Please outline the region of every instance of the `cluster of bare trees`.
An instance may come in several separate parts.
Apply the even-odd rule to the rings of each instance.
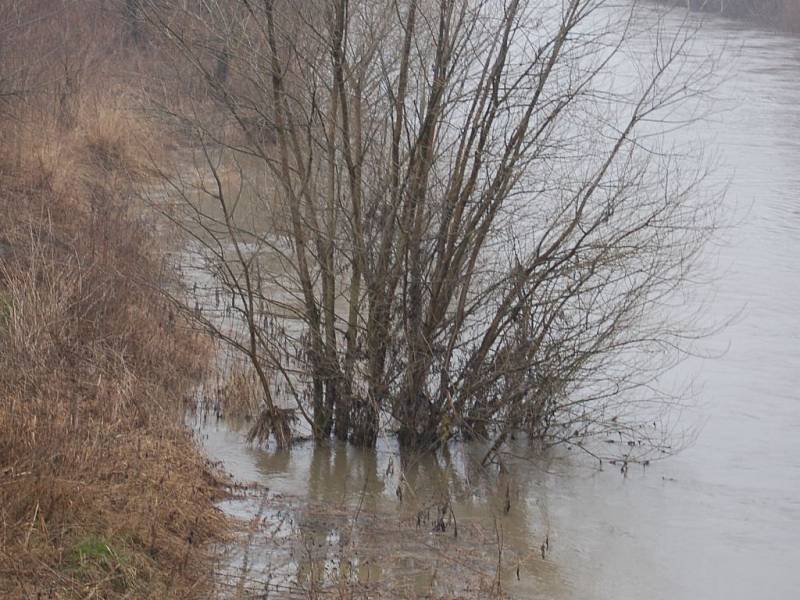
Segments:
[[[105,93],[114,88],[121,80],[118,66],[110,67],[111,58],[123,56],[135,33],[140,31],[141,21],[137,10],[130,11],[121,3],[90,0],[78,3],[72,0],[3,0],[0,4],[0,128],[13,121],[30,130],[27,134],[35,138],[37,128],[41,128],[43,119],[54,118],[64,130],[75,128],[80,98]],[[128,0],[128,6],[138,6],[138,0]],[[10,143],[8,131],[3,131],[4,136]]]
[[[168,49],[183,95],[163,101],[163,108],[193,140],[195,153],[168,178],[178,200],[173,216],[193,238],[205,271],[219,288],[193,307],[199,319],[252,363],[263,391],[266,406],[260,429],[286,441],[287,406],[300,411],[320,439],[330,435],[372,445],[384,426],[397,431],[403,444],[431,448],[455,436],[491,436],[497,446],[520,430],[546,442],[575,441],[609,429],[634,436],[634,403],[656,398],[651,382],[680,348],[687,332],[665,310],[681,288],[711,227],[707,204],[693,192],[700,173],[659,141],[665,119],[679,119],[676,106],[695,95],[705,67],[684,68],[690,31],[637,30],[636,7],[607,6],[602,0],[533,1],[521,0],[209,0],[169,5],[142,0],[139,13]]]

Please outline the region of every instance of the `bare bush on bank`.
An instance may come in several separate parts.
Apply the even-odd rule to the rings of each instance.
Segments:
[[[432,448],[456,436],[492,436],[497,446],[520,431],[546,444],[584,441],[610,431],[636,443],[661,444],[663,432],[651,416],[672,401],[653,385],[659,374],[681,357],[699,331],[692,315],[676,320],[673,308],[713,227],[713,203],[697,191],[703,168],[662,143],[659,132],[689,121],[678,109],[702,90],[712,63],[685,68],[693,31],[638,30],[635,5],[623,9],[598,0],[572,0],[566,4],[515,0],[331,0],[323,3],[215,0],[174,6],[144,0],[141,14],[173,58],[174,75],[191,94],[179,103],[164,101],[165,111],[194,142],[193,169],[163,173],[177,199],[172,216],[194,240],[200,270],[211,274],[214,303],[199,297],[191,312],[209,329],[248,359],[257,374],[265,406],[261,421],[285,444],[286,420],[292,415],[306,418],[316,438],[336,437],[371,446],[384,426],[397,431],[403,444]]]

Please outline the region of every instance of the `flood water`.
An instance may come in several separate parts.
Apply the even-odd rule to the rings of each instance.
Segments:
[[[701,426],[695,442],[680,454],[646,467],[632,467],[624,478],[616,466],[604,466],[565,449],[553,455],[510,459],[506,470],[479,467],[482,447],[455,445],[436,456],[401,456],[390,439],[382,441],[375,452],[333,444],[321,448],[307,442],[283,452],[248,447],[236,426],[211,415],[197,429],[209,455],[241,481],[256,481],[268,488],[222,505],[231,513],[251,520],[248,542],[230,549],[230,570],[246,567],[243,579],[252,590],[270,590],[269,598],[300,597],[342,579],[416,597],[434,591],[485,595],[499,564],[501,587],[512,597],[565,599],[794,598],[800,593],[800,209],[800,40],[720,18],[708,17],[699,33],[700,47],[721,54],[728,73],[714,94],[725,108],[691,130],[719,155],[717,181],[730,180],[724,208],[732,225],[718,245],[710,318],[741,315],[707,342],[710,349],[727,349],[721,358],[689,360],[680,371],[698,376],[697,408],[684,417]]]

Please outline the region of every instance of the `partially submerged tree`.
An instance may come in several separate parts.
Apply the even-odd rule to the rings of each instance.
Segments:
[[[628,435],[641,424],[631,402],[656,399],[650,383],[681,350],[690,330],[671,319],[665,307],[688,280],[697,254],[712,228],[708,204],[693,193],[701,172],[660,144],[659,124],[676,118],[678,105],[695,95],[708,65],[682,69],[691,32],[681,28],[667,37],[657,26],[631,47],[637,7],[608,6],[601,0],[572,0],[556,3],[515,0],[240,0],[214,0],[167,7],[143,0],[142,13],[173,49],[185,96],[164,106],[196,143],[193,167],[169,178],[179,200],[175,217],[193,237],[204,268],[224,290],[222,316],[211,309],[221,304],[197,301],[197,317],[246,357],[258,374],[266,404],[261,431],[285,431],[286,401],[293,400],[319,439],[332,434],[366,446],[374,443],[383,423],[397,431],[403,444],[432,448],[456,435],[493,437],[496,446],[521,430],[544,442],[577,441],[610,428]]]

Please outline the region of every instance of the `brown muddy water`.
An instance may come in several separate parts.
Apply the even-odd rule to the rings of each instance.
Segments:
[[[498,577],[503,591],[516,598],[713,599],[796,598],[800,593],[800,223],[800,39],[745,27],[741,23],[710,17],[699,31],[698,52],[719,53],[729,73],[713,94],[724,108],[680,135],[703,140],[718,156],[720,166],[711,183],[729,182],[725,209],[734,224],[716,253],[710,318],[742,315],[707,342],[711,350],[726,350],[721,358],[688,360],[670,377],[694,376],[699,384],[696,407],[682,416],[687,423],[701,425],[696,440],[683,452],[647,467],[631,467],[624,477],[617,466],[603,466],[568,448],[542,457],[520,445],[507,460],[506,469],[480,467],[481,445],[454,445],[434,456],[403,455],[389,438],[370,451],[334,444],[319,447],[305,442],[283,452],[247,446],[242,428],[212,414],[197,415],[196,431],[209,455],[240,480],[265,486],[221,506],[250,524],[241,542],[226,550],[225,583],[256,598],[333,597],[342,581],[372,597],[383,590],[389,596],[421,597],[432,591],[486,598]]]

